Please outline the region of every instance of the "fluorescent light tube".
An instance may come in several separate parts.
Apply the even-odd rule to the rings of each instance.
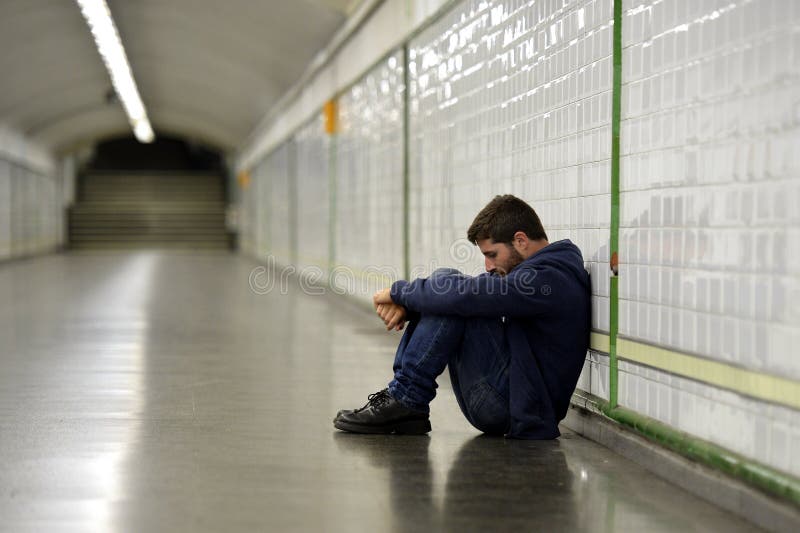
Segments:
[[[125,111],[136,138],[143,143],[151,143],[154,139],[154,134],[148,119],[144,105],[141,99],[117,30],[105,0],[76,0],[95,40],[98,50],[109,73],[112,83]]]

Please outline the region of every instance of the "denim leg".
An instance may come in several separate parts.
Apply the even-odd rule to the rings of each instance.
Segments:
[[[449,369],[454,392],[459,405],[465,416],[472,425],[481,431],[492,434],[505,434],[510,427],[508,370],[510,361],[510,353],[505,334],[505,324],[498,318],[471,318],[466,320],[464,327],[464,336],[460,351],[449,361]]]
[[[464,334],[465,319],[457,316],[422,315],[418,321],[409,323],[397,350],[394,365],[394,378],[389,384],[389,393],[396,399],[408,407],[427,412],[429,411],[429,404],[435,396],[437,386],[436,379],[443,371],[453,356],[459,352]]]
[[[394,378],[389,385],[389,392],[396,399],[408,407],[428,412],[429,404],[435,396],[437,387],[436,379],[444,370],[452,356],[459,351],[464,331],[465,318],[454,316],[422,315],[416,320],[409,322],[397,350],[393,367]],[[457,269],[441,268],[433,272],[429,279],[460,273]]]
[[[508,367],[511,359],[505,332],[505,323],[499,318],[468,318],[451,315],[423,315],[409,323],[397,350],[394,365],[394,378],[389,385],[390,394],[406,406],[427,412],[436,392],[436,378],[449,366],[451,380],[457,401],[466,418],[476,428],[487,433],[504,434],[510,428]],[[459,273],[452,269],[438,269],[431,277]]]

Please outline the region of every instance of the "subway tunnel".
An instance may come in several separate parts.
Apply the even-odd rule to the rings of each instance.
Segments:
[[[246,1],[0,0],[0,531],[800,531],[800,364],[793,351],[800,342],[800,91],[800,3],[788,0],[691,1],[675,0],[353,0]],[[452,313],[419,311],[405,299],[406,329],[389,331],[375,310],[375,293],[455,267],[468,280],[486,279],[493,261],[467,231],[493,197],[511,194],[533,207],[548,239],[502,279],[558,246],[574,245],[589,284],[588,346],[580,355],[554,439],[519,438],[512,430],[485,434],[462,411],[459,381],[442,371],[424,435],[364,434],[341,429],[339,409],[381,409],[379,391],[397,380],[395,358],[425,319]],[[558,300],[568,322],[578,321],[578,303],[538,284],[539,299]],[[513,391],[505,394],[505,415],[516,417]],[[540,360],[507,372],[542,372]],[[517,316],[495,313],[506,333]],[[547,331],[530,349],[557,343]],[[542,398],[553,394],[549,383],[531,392]],[[462,305],[451,316],[480,314]]]

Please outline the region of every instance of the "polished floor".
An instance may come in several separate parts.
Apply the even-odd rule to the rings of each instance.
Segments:
[[[379,320],[346,305],[336,296],[308,295],[292,285],[259,295],[247,282],[256,262],[223,252],[142,252],[61,254],[0,264],[0,530],[20,532],[436,531],[752,531],[751,526],[652,476],[631,462],[568,431],[556,442],[526,442],[483,437],[463,420],[445,379],[432,409],[433,432],[426,437],[362,436],[336,432],[330,421],[339,408],[360,406],[368,394],[386,385],[398,333],[385,333]]]

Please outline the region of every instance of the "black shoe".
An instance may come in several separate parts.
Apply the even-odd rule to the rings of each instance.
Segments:
[[[370,401],[379,394],[384,393],[388,393],[388,388],[368,396],[368,403],[364,406],[360,408],[354,409],[346,409],[338,411],[336,415],[333,420],[334,424],[341,416],[356,413],[363,410],[370,406]]]
[[[334,418],[333,421],[335,422],[337,419],[346,414],[351,414],[358,410],[356,409],[349,409],[345,410],[340,410]]]
[[[376,393],[369,395],[367,404],[360,409],[340,411],[334,421],[334,426],[341,430],[357,433],[384,434],[427,434],[431,429],[428,413],[407,408],[388,394],[388,388]]]

